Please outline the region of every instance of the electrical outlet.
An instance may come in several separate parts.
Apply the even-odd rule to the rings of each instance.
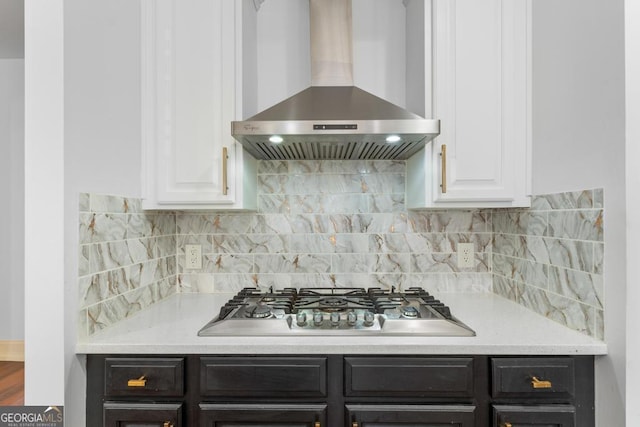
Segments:
[[[197,270],[202,268],[202,256],[201,245],[193,244],[186,244],[185,247],[186,258],[186,262],[185,269],[192,269]]]
[[[473,243],[458,243],[458,268],[467,268],[474,267],[475,264],[474,245]]]

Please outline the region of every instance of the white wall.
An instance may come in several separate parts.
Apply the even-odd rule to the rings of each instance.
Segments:
[[[626,91],[626,127],[626,155],[627,193],[627,259],[631,261],[627,266],[627,283],[631,284],[627,290],[627,370],[626,375],[627,381],[626,394],[627,402],[634,402],[626,407],[626,421],[628,426],[635,426],[640,425],[640,394],[640,389],[636,386],[640,381],[640,336],[637,331],[637,326],[640,322],[640,312],[636,309],[640,303],[640,287],[636,286],[640,279],[640,272],[635,261],[640,259],[640,216],[636,213],[640,212],[640,169],[637,165],[640,161],[640,121],[636,120],[640,117],[640,3],[636,0],[625,0],[625,9]]]
[[[79,192],[102,193],[138,197],[141,191],[140,168],[140,8],[139,2],[128,0],[65,0],[65,243],[65,371],[66,375],[65,424],[71,426],[85,426],[85,375],[82,358],[75,357],[77,303],[78,199]]]
[[[354,82],[355,86],[402,107],[406,105],[406,89],[405,85],[406,73],[406,41],[407,11],[402,0],[353,0],[353,38]]]
[[[263,3],[258,12],[256,39],[258,44],[257,49],[257,113],[308,87],[311,82],[310,74],[309,21],[309,5],[307,1],[291,0],[268,0]]]
[[[0,270],[3,274],[4,280],[0,281],[0,340],[24,340],[24,162],[24,59],[0,59],[0,199],[6,202],[0,210]]]
[[[605,334],[610,354],[596,362],[596,415],[599,426],[623,426],[625,397],[625,305],[626,298],[625,259],[624,66],[624,27],[623,0],[533,0],[533,193],[538,194],[601,187],[605,189]]]
[[[64,345],[61,333],[64,327],[63,316],[63,292],[64,286],[63,259],[63,219],[64,168],[63,156],[64,146],[63,111],[63,0],[49,0],[45,2],[26,2],[25,7],[25,164],[24,170],[25,196],[24,218],[26,226],[24,234],[25,252],[29,256],[25,258],[25,405],[62,405],[64,401]]]
[[[0,340],[23,340],[24,336],[24,157],[24,7],[23,0],[0,0],[0,200],[6,201],[5,208],[0,210],[0,269],[5,279],[0,282]]]

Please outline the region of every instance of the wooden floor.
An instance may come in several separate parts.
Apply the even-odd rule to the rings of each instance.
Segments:
[[[24,362],[6,362],[0,361],[0,406],[9,406],[24,405]]]

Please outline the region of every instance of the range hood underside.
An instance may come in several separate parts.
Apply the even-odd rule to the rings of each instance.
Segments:
[[[421,149],[429,139],[425,137],[419,140],[392,144],[377,141],[376,135],[356,135],[350,134],[346,137],[333,137],[325,135],[297,135],[287,138],[280,144],[274,144],[268,141],[269,135],[261,135],[243,136],[241,143],[250,154],[259,159],[272,160],[307,160],[312,159],[321,160],[361,160],[365,159],[376,160],[406,160]]]
[[[255,157],[261,159],[295,160],[300,159],[376,159],[385,160],[409,158],[440,133],[440,121],[425,119],[356,87],[317,87],[313,86],[246,120],[232,123],[232,135]],[[392,134],[401,138],[397,143],[387,143],[386,138]],[[284,139],[279,145],[269,141],[274,134]]]

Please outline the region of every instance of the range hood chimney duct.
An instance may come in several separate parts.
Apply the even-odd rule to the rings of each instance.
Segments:
[[[352,35],[352,9],[350,0],[310,0],[310,26],[311,86],[353,86]]]
[[[439,134],[440,125],[439,120],[426,119],[354,86],[353,79],[352,30],[352,11],[351,0],[309,0],[310,5],[311,71],[312,86],[244,121],[232,121],[232,134],[255,158],[272,160],[315,159],[407,159]]]

